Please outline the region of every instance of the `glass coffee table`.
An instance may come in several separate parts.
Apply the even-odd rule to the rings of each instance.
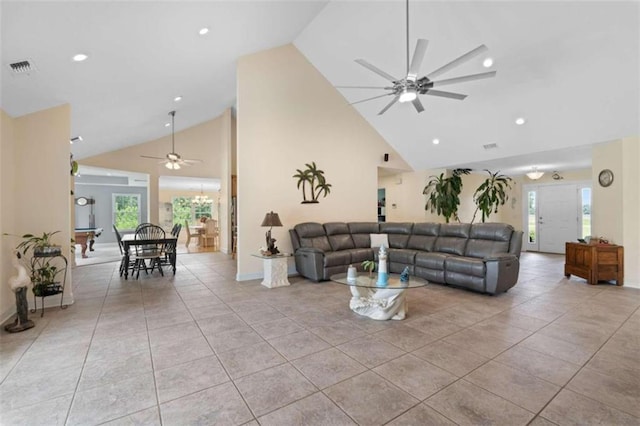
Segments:
[[[377,286],[377,275],[371,275],[364,273],[360,273],[353,279],[347,278],[347,273],[343,273],[330,276],[331,281],[341,284],[349,286],[352,294],[350,305],[351,310],[361,315],[377,320],[403,320],[408,312],[408,305],[405,292],[408,289],[426,286],[429,282],[423,279],[411,276],[409,282],[400,282],[400,274],[389,274],[388,283],[384,286]]]

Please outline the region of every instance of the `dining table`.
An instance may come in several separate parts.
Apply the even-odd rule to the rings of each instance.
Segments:
[[[130,249],[135,246],[138,246],[163,244],[169,260],[174,276],[176,271],[176,257],[177,237],[173,236],[169,234],[162,238],[153,239],[145,238],[140,238],[135,234],[127,234],[122,236],[121,242],[124,254],[123,255],[123,265],[129,265],[130,259]],[[128,278],[128,269],[126,266],[123,271],[125,280]]]

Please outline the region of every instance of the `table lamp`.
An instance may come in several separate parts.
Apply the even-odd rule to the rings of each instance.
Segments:
[[[273,226],[283,226],[277,213],[271,211],[265,215],[264,219],[261,225],[262,227],[268,226],[270,227],[266,234],[267,252],[273,255],[280,253],[275,245],[276,240],[271,237],[271,231]]]

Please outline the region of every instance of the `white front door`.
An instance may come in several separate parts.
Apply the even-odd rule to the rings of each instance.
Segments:
[[[591,197],[590,181],[584,181],[564,184],[546,183],[535,185],[523,185],[523,228],[525,232],[525,237],[523,243],[523,250],[556,253],[564,253],[566,241],[574,241],[591,233],[590,225]]]
[[[563,185],[555,185],[541,186],[537,188],[538,209],[537,207],[538,250],[542,252],[555,253],[565,253],[565,243],[569,241],[576,241],[580,234],[579,226],[578,193],[578,187],[574,184],[565,184]]]

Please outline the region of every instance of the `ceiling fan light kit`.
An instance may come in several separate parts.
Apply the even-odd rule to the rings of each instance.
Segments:
[[[198,160],[182,159],[180,155],[175,152],[175,123],[174,125],[175,115],[176,111],[170,111],[169,114],[171,117],[171,135],[172,147],[170,152],[164,158],[152,156],[148,156],[142,155],[141,158],[148,158],[152,159],[163,160],[158,164],[164,164],[165,167],[170,170],[180,170],[182,166],[188,166],[197,163],[202,162],[202,160]]]
[[[418,78],[418,73],[429,43],[427,39],[418,39],[411,62],[409,52],[409,0],[406,0],[406,22],[407,72],[405,77],[401,79],[396,78],[363,59],[356,59],[355,62],[389,81],[393,85],[384,87],[360,86],[336,86],[340,88],[371,89],[384,89],[387,93],[353,102],[351,105],[387,96],[395,96],[377,115],[381,115],[397,102],[403,103],[411,101],[418,114],[425,109],[417,95],[424,95],[436,96],[459,100],[464,100],[467,95],[437,90],[433,90],[434,87],[465,82],[494,77],[497,71],[492,71],[435,81],[435,78],[489,50],[485,45],[481,45],[448,63],[423,77]]]

